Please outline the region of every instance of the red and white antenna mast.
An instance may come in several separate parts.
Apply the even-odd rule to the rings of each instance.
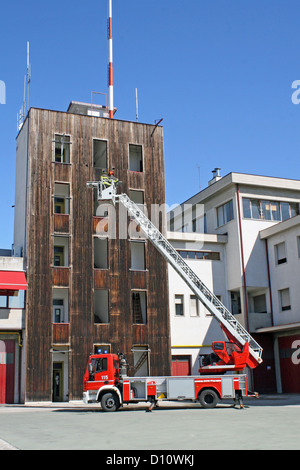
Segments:
[[[114,114],[113,91],[113,49],[112,26],[112,0],[108,0],[108,92],[109,98],[108,102],[109,112],[109,116],[112,120]]]

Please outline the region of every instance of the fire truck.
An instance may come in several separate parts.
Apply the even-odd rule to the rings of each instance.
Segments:
[[[113,354],[103,353],[90,355],[83,381],[83,401],[87,403],[100,402],[103,411],[116,411],[125,404],[143,402],[150,402],[149,411],[162,401],[187,401],[198,402],[205,408],[214,408],[221,399],[233,399],[235,405],[243,406],[243,398],[250,395],[247,388],[247,374],[243,373],[247,367],[254,370],[262,361],[262,348],[221,302],[203,283],[174,248],[148,218],[140,207],[136,204],[125,194],[117,194],[118,180],[110,173],[102,176],[98,182],[89,182],[88,186],[96,188],[98,201],[110,201],[114,204],[122,203],[131,217],[149,240],[186,283],[197,297],[218,321],[225,336],[224,341],[215,341],[212,345],[212,353],[207,356],[200,362],[199,375],[193,376],[186,376],[132,377],[127,375],[128,365],[123,353]]]

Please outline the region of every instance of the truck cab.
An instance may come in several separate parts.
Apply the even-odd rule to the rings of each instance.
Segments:
[[[84,375],[83,386],[84,393],[88,402],[93,401],[99,401],[98,390],[104,386],[108,386],[107,388],[115,387],[118,385],[120,377],[119,376],[120,364],[118,355],[114,354],[92,354],[89,358],[86,370]]]

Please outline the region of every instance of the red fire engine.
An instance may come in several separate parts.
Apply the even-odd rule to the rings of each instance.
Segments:
[[[87,184],[97,188],[98,200],[110,200],[114,203],[121,202],[146,236],[161,254],[172,266],[191,289],[196,296],[219,322],[227,341],[215,341],[212,346],[213,351],[201,362],[199,370],[200,375],[179,377],[128,377],[127,372],[127,363],[123,354],[96,354],[90,356],[84,378],[83,391],[83,399],[85,403],[94,402],[100,402],[104,411],[115,411],[126,403],[134,403],[142,401],[151,403],[150,410],[161,400],[186,400],[200,402],[204,408],[214,408],[220,399],[231,398],[242,407],[243,397],[248,396],[247,383],[247,375],[242,373],[247,366],[252,369],[262,362],[262,349],[252,337],[220,301],[203,283],[191,269],[185,261],[146,216],[140,208],[125,194],[117,194],[117,180],[110,174],[101,178],[99,182]]]
[[[84,377],[83,386],[83,401],[87,403],[100,402],[103,411],[115,411],[125,404],[143,402],[150,402],[149,411],[159,402],[168,401],[183,401],[198,402],[205,408],[212,408],[216,406],[220,399],[231,398],[241,407],[243,406],[243,398],[248,395],[246,374],[184,376],[132,377],[127,376],[126,368],[126,360],[122,354],[96,354],[90,356]]]

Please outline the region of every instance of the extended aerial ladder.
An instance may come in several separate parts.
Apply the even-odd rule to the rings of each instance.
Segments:
[[[105,201],[111,200],[114,205],[119,202],[126,208],[128,213],[143,232],[148,239],[174,269],[213,316],[218,320],[223,331],[232,347],[232,351],[228,353],[223,342],[213,342],[213,349],[216,356],[216,364],[205,366],[200,368],[200,373],[210,373],[223,372],[226,370],[241,371],[247,366],[253,369],[262,362],[262,349],[249,333],[223,304],[205,285],[193,271],[175,249],[148,218],[140,207],[136,204],[125,194],[117,194],[118,181],[110,172],[107,176],[102,176],[98,182],[91,182],[87,183],[88,186],[97,188],[97,199]]]

